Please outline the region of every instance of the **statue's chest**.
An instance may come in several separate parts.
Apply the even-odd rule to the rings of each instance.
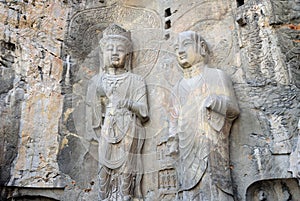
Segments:
[[[103,81],[103,85],[104,91],[109,100],[113,101],[114,100],[120,100],[126,98],[127,93],[129,86],[130,88],[128,80],[125,78],[114,78],[116,79],[108,78],[104,78]]]
[[[192,105],[196,104],[197,105],[201,104],[201,103],[207,96],[209,92],[209,89],[208,89],[206,84],[201,81],[197,80],[193,80],[189,82],[187,81],[182,82],[177,94],[180,101],[181,106]]]

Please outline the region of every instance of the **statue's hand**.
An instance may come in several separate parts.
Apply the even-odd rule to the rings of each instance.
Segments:
[[[170,136],[168,139],[167,144],[168,150],[166,154],[166,156],[174,156],[178,154],[179,152],[179,147],[178,140],[177,136]]]
[[[106,94],[103,88],[102,80],[100,78],[97,85],[96,91],[99,97],[100,96],[106,96]]]
[[[133,101],[128,99],[123,99],[125,100],[120,100],[117,105],[117,108],[126,108],[130,110],[131,110],[133,103]]]
[[[204,107],[208,109],[213,109],[213,106],[216,104],[218,97],[217,95],[211,95],[207,97],[204,102]]]

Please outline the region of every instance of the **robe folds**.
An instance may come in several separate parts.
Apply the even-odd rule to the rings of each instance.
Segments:
[[[171,99],[170,120],[170,127],[169,134],[178,140],[178,148],[177,171],[179,183],[179,191],[188,191],[195,188],[199,200],[230,200],[219,195],[224,194],[232,195],[232,190],[229,163],[229,142],[228,137],[233,120],[238,116],[239,112],[234,93],[231,81],[223,71],[206,67],[199,75],[189,78],[182,78],[173,88],[173,95]]]
[[[135,182],[140,182],[143,171],[141,152],[145,138],[145,131],[142,123],[148,119],[148,108],[146,90],[146,86],[144,80],[139,76],[129,72],[120,75],[100,74],[95,75],[92,79],[87,92],[87,104],[89,105],[91,113],[86,115],[91,116],[91,125],[97,136],[99,144],[99,166],[112,170],[116,170],[120,174],[127,173],[125,174],[136,175]],[[119,105],[123,101],[127,101],[131,104],[130,107]]]

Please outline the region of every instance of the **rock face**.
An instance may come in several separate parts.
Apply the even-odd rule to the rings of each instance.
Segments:
[[[229,166],[231,173],[234,200],[299,200],[300,158],[299,130],[300,126],[300,60],[299,56],[300,50],[300,3],[296,0],[277,1],[257,0],[238,1],[230,0],[197,1],[193,0],[161,0],[157,1],[135,0],[63,0],[25,0],[27,1],[1,0],[0,5],[0,135],[0,200],[98,200],[99,183],[98,178],[99,165],[98,138],[88,124],[87,91],[91,78],[99,73],[99,68],[103,63],[98,41],[102,38],[102,31],[112,23],[117,23],[130,32],[133,43],[132,72],[142,77],[146,82],[148,97],[149,121],[144,124],[146,135],[142,152],[143,166],[142,194],[145,200],[166,200],[185,199],[178,192],[178,181],[176,169],[167,154],[169,133],[170,98],[177,82],[184,76],[176,61],[174,43],[179,33],[188,30],[197,31],[206,41],[210,51],[208,65],[226,72],[232,81],[240,112],[239,116],[232,125],[229,140]],[[198,189],[189,189],[188,193],[197,193]]]

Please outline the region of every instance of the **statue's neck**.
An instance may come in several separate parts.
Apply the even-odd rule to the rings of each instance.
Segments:
[[[112,67],[108,67],[107,69],[107,73],[111,75],[118,75],[126,73],[128,71],[124,68],[118,68]]]
[[[184,78],[189,79],[196,76],[200,75],[203,71],[206,66],[206,64],[202,63],[198,63],[196,64],[195,64],[192,66],[188,68],[183,68]]]

